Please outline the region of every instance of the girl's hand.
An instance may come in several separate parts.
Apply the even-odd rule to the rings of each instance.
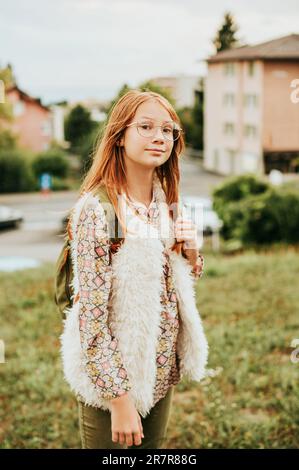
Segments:
[[[140,416],[135,407],[130,397],[126,394],[113,400],[111,410],[111,419],[112,441],[122,444],[126,444],[129,446],[142,444],[141,438],[144,437],[142,424]]]
[[[183,249],[193,249],[197,250],[199,247],[197,236],[197,226],[189,219],[183,218],[182,216],[178,216],[174,224],[174,235],[178,243],[179,242],[184,242]]]

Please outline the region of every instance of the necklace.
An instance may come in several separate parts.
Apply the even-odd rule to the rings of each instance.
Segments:
[[[152,208],[151,205],[157,206],[156,205],[157,200],[156,198],[156,194],[154,193],[152,202],[151,203],[148,210],[147,211],[147,215],[141,214],[140,214],[139,210],[134,203],[131,202],[125,194],[125,198],[128,205],[136,216],[147,224],[157,225],[158,224],[158,220],[154,220],[156,219],[154,217],[152,221],[151,218],[150,213],[151,209],[156,210],[156,207]]]

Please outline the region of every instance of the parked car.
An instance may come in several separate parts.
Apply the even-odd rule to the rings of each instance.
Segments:
[[[198,224],[198,217],[203,216],[202,224],[203,234],[206,235],[210,235],[219,231],[223,224],[222,220],[218,217],[217,213],[213,210],[212,205],[212,199],[208,197],[190,196],[186,195],[181,197],[183,206],[187,209],[187,214],[190,216],[194,223]],[[201,231],[201,226],[198,226],[198,230]],[[199,212],[195,212],[197,207]],[[195,218],[195,213],[197,214],[196,219]],[[200,212],[202,209],[202,213]]]
[[[4,205],[0,205],[0,228],[13,227],[18,228],[23,221],[23,216],[21,212],[19,210],[15,209],[9,207]]]

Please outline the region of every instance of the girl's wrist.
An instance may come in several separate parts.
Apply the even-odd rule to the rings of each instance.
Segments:
[[[198,250],[200,248],[198,243],[197,240],[185,240],[183,244],[183,248],[186,249],[193,249]]]
[[[199,253],[198,252],[198,257],[196,263],[193,267],[192,271],[190,272],[195,276],[193,277],[199,278],[203,275],[204,269],[204,257]]]
[[[110,399],[111,406],[120,405],[127,402],[129,398],[129,396],[127,392],[123,394],[113,398],[114,399]]]

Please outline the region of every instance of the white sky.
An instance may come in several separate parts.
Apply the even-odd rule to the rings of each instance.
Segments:
[[[198,75],[205,73],[204,59],[214,51],[211,41],[222,21],[224,12],[228,10],[234,14],[239,27],[239,37],[249,45],[293,33],[299,33],[299,0],[87,0],[0,0],[0,66],[12,63],[19,86],[32,95],[41,98],[45,104],[55,100],[88,98],[111,99],[125,82],[135,87],[142,81],[158,75],[187,74]]]

